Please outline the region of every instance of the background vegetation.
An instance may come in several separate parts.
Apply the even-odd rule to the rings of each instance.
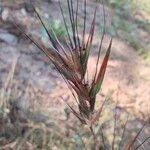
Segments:
[[[73,103],[74,99],[66,94],[68,89],[58,96],[53,96],[49,99],[46,95],[46,100],[49,101],[51,106],[43,106],[44,95],[48,93],[43,90],[37,90],[38,88],[26,83],[27,82],[20,83],[17,78],[19,70],[17,64],[21,64],[18,56],[9,67],[8,71],[4,74],[5,78],[3,76],[4,68],[1,72],[2,81],[0,81],[0,149],[6,150],[8,149],[21,150],[25,149],[36,150],[41,149],[46,150],[50,149],[55,150],[59,149],[78,150],[87,149],[92,150],[97,148],[102,149],[122,150],[141,149],[149,150],[150,145],[149,140],[150,127],[149,124],[149,117],[141,118],[136,116],[125,108],[123,108],[117,103],[113,101],[113,94],[118,92],[110,90],[107,94],[100,93],[100,98],[103,100],[95,104],[96,111],[84,111]],[[149,40],[150,32],[150,3],[146,0],[106,0],[105,5],[112,13],[112,25],[106,28],[106,35],[123,41],[127,45],[131,46],[144,61],[146,60],[149,65],[150,61],[150,44]],[[50,33],[53,30],[55,34],[51,34],[54,39],[56,35],[60,41],[64,44],[66,40],[67,33],[61,19],[57,18],[53,18],[53,22],[46,17],[47,28]],[[67,80],[74,80],[64,73],[67,68],[70,72],[69,64],[72,68],[70,59],[66,69],[64,69],[66,58],[54,56],[56,64],[60,62],[57,69],[50,72],[54,72],[58,69]],[[103,60],[102,71],[104,68],[104,74],[100,72],[96,83],[92,87],[92,92],[96,95],[101,88],[101,84],[104,76],[107,64],[108,54]],[[33,8],[26,5],[24,6],[28,8],[25,12],[21,2],[15,6],[14,9],[19,9],[21,3],[21,12],[25,15],[29,13],[32,18],[35,12]],[[45,32],[44,27],[38,24],[39,28],[34,28],[34,32],[39,33],[44,38],[40,41],[48,42],[48,37]],[[20,108],[18,104],[19,100],[23,98],[29,99],[31,105],[28,110]],[[21,41],[17,40],[31,46],[26,48],[30,49],[32,44],[28,41],[21,37],[18,28],[17,33],[13,30],[8,32],[18,37],[18,39],[24,39]],[[66,88],[62,82],[56,77],[57,84],[62,87],[60,89],[55,88],[51,94],[52,95],[60,92],[62,88]],[[0,12],[6,9],[5,13],[1,17],[7,16],[7,12],[8,6],[0,5]],[[12,23],[3,20],[0,25],[2,28],[5,21],[4,29],[8,26],[7,30],[11,30],[8,24]],[[42,58],[46,69],[43,72],[48,69],[49,61]],[[49,1],[45,3],[51,5],[54,7],[57,2]],[[104,28],[103,21],[98,27],[100,30]],[[3,39],[1,41],[3,46],[3,42],[9,43],[10,41]],[[64,104],[60,105],[60,101],[55,100],[61,98]],[[34,25],[40,18],[37,19],[33,21]],[[71,25],[68,29],[71,35]],[[106,50],[107,54],[110,52],[108,47]],[[86,61],[87,57],[83,57],[82,60]],[[71,105],[67,103],[71,98]],[[20,29],[20,24],[15,23]],[[59,102],[53,107],[54,102]],[[32,26],[29,31],[33,32]],[[28,75],[25,81],[29,80]],[[27,24],[28,20],[23,21]],[[83,27],[82,22],[79,26]],[[28,52],[26,51],[21,53],[23,54]],[[25,59],[24,63],[29,60]],[[55,67],[50,64],[51,68]],[[27,65],[28,68],[33,66]],[[45,8],[45,4],[41,6]],[[35,39],[39,39],[38,35]],[[42,12],[42,9],[37,12]],[[80,65],[80,62],[75,65]],[[46,85],[49,83],[46,80]],[[23,25],[24,31],[26,29]],[[75,57],[74,60],[79,59]],[[35,77],[37,75],[31,74]],[[23,89],[21,85],[25,86]],[[77,94],[82,95],[82,93],[78,93]],[[82,85],[83,81],[79,84]],[[44,12],[42,18],[44,18]],[[35,59],[39,59],[37,56]],[[79,75],[82,72],[78,72]],[[36,51],[38,50],[34,47]],[[9,0],[8,3],[10,5]]]

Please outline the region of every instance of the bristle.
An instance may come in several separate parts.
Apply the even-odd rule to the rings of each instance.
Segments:
[[[70,5],[72,17],[73,25],[73,36],[75,47],[76,50],[77,48],[77,43],[76,32],[76,28],[75,23],[76,25],[74,12],[73,1],[71,0],[70,1],[71,4]]]
[[[37,16],[45,30],[49,38],[50,42],[51,42],[53,47],[58,51],[60,50],[57,48],[57,46],[56,41],[53,39],[47,28],[42,20],[40,15],[39,14],[36,10],[34,6],[32,5],[33,8]]]
[[[85,39],[86,25],[86,18],[87,20],[86,16],[87,18],[86,14],[86,10],[87,4],[86,0],[84,0],[84,14],[83,27],[83,33],[82,37],[83,35],[82,40],[82,44],[84,49],[85,47]]]
[[[73,46],[70,34],[69,33],[68,28],[64,15],[63,10],[61,5],[60,0],[58,1],[61,13],[65,27],[66,31],[67,31],[67,35],[70,42],[71,47],[73,50]]]
[[[76,17],[75,21],[76,31],[76,36],[78,44],[78,47],[80,51],[80,58],[81,56],[81,48],[79,36],[78,25],[78,16],[79,4],[79,0],[77,0],[76,9]]]
[[[100,39],[99,48],[98,49],[98,53],[96,65],[96,69],[93,81],[95,81],[98,71],[99,62],[100,56],[101,51],[104,38],[105,34],[105,27],[106,23],[105,14],[105,10],[103,2],[103,0],[102,0],[103,12],[104,16],[103,14],[104,18],[104,23],[103,28],[102,37]]]
[[[73,35],[74,47],[73,47],[75,50],[76,46],[75,33],[74,29],[74,25],[73,16],[70,4],[70,0],[67,0],[68,10],[70,21]]]

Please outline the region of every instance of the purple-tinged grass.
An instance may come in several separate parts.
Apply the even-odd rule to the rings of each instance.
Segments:
[[[98,141],[97,134],[95,134],[93,127],[98,120],[101,116],[101,114],[105,101],[102,105],[98,110],[95,109],[96,97],[100,90],[102,85],[107,67],[108,62],[111,50],[112,42],[112,38],[110,41],[101,65],[100,62],[100,56],[104,39],[105,33],[105,22],[106,20],[105,15],[105,11],[103,1],[102,1],[104,16],[104,29],[101,38],[99,42],[98,53],[97,59],[95,64],[97,69],[93,72],[94,76],[91,82],[85,75],[89,76],[88,71],[89,73],[88,66],[88,61],[90,57],[91,51],[91,47],[93,43],[96,23],[97,12],[98,5],[100,5],[99,1],[97,0],[96,1],[95,11],[94,12],[92,21],[89,32],[88,32],[86,27],[87,23],[87,0],[83,0],[83,7],[84,13],[83,22],[82,37],[80,40],[79,35],[78,19],[79,15],[78,13],[79,7],[79,0],[76,0],[76,8],[74,8],[73,0],[66,0],[67,5],[68,9],[69,19],[71,26],[72,34],[70,34],[63,10],[60,0],[58,2],[58,3],[67,34],[66,38],[67,38],[65,47],[59,40],[59,37],[57,37],[52,29],[48,30],[43,20],[40,15],[37,11],[35,7],[31,4],[33,6],[35,13],[40,21],[46,32],[48,36],[52,46],[52,48],[46,48],[43,43],[39,41],[35,41],[32,37],[25,33],[21,28],[16,25],[18,29],[38,47],[49,59],[54,65],[57,70],[61,75],[68,86],[71,90],[72,95],[75,97],[75,100],[78,105],[78,110],[74,109],[71,105],[67,104],[70,109],[75,116],[79,119],[82,124],[87,124],[93,136],[94,144],[94,149],[98,148]],[[121,140],[119,144],[119,149],[121,149],[122,144],[125,145],[125,150],[130,150],[133,146],[139,135],[144,127],[144,125],[141,129],[132,140],[124,144],[123,141],[124,135],[126,130],[126,126],[129,120],[127,120],[123,128],[123,132],[121,136]],[[116,114],[115,110],[114,129],[113,140],[111,146],[113,150],[115,149],[116,127],[117,121]],[[102,128],[101,129],[101,133],[103,149],[106,149],[106,142]],[[142,142],[136,149],[143,145],[148,138]],[[86,42],[85,38],[85,34],[88,34],[88,38]]]

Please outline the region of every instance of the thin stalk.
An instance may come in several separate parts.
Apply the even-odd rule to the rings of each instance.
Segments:
[[[49,54],[43,49],[45,48],[43,48],[33,39],[22,30],[14,21],[13,23],[21,33],[23,33],[31,42],[45,54],[51,61],[53,60],[49,57]]]
[[[135,150],[139,149],[144,143],[150,139],[150,136],[148,137],[139,145],[135,148]]]
[[[45,54],[50,60],[54,65],[55,66],[57,70],[60,74],[66,83],[69,83],[69,81],[65,79],[66,78],[62,75],[61,71],[57,65],[49,55],[45,49],[43,48],[34,40],[21,29],[14,21],[13,23],[18,29],[19,31],[20,29],[21,33],[23,33],[31,42]]]
[[[93,81],[95,82],[98,70],[98,67],[100,56],[101,51],[104,38],[105,34],[105,29],[106,21],[105,14],[105,10],[103,0],[102,1],[103,10],[104,16],[103,14],[104,18],[104,26],[102,36],[100,42],[98,53],[98,56],[96,64],[96,69],[94,77],[94,80]]]
[[[127,119],[124,125],[123,130],[121,137],[121,139],[119,143],[119,144],[118,148],[119,146],[118,150],[121,150],[121,145],[123,141],[124,136],[126,131],[126,127],[128,122],[129,116],[129,115],[128,113]]]
[[[131,150],[130,149],[134,144],[136,140],[142,131],[146,124],[145,122],[142,127],[136,135],[132,141],[130,145],[129,145],[127,150]]]
[[[86,24],[86,7],[87,3],[86,0],[84,0],[84,19],[83,23],[84,23],[83,28],[83,32],[82,43],[84,49],[85,47],[85,43],[84,45],[85,40],[85,36]]]
[[[104,136],[102,124],[99,129],[101,133],[100,132],[101,137],[104,150],[108,149],[106,147],[106,143],[105,142],[106,140]]]
[[[74,26],[74,22],[73,21],[71,8],[70,4],[70,0],[67,0],[68,9],[70,20],[71,25],[72,29],[73,36],[75,48],[76,48],[76,42],[75,37]]]
[[[97,3],[95,9],[95,10],[93,18],[90,29],[87,42],[85,46],[85,51],[88,51],[86,52],[84,53],[90,53],[90,50],[92,43],[95,30],[95,25],[96,17],[97,7]],[[86,63],[86,67],[84,68],[86,68],[85,72],[83,71],[84,73],[83,77],[84,79],[84,84],[86,84],[85,79],[84,77],[87,72],[87,82],[88,80],[88,71],[87,66],[88,60],[87,62],[83,62]],[[82,66],[82,71],[83,69],[84,71],[83,66],[82,64]]]
[[[79,49],[80,53],[80,58],[81,56],[81,49],[79,36],[78,27],[78,16],[79,4],[79,0],[77,0],[76,11],[76,20],[75,18],[76,26],[76,31],[78,44]]]
[[[42,19],[41,18],[41,17],[37,11],[36,11],[35,7],[31,4],[37,16],[45,30],[49,38],[49,39],[51,42],[54,48],[58,51],[60,50],[58,48],[56,42],[50,34]]]
[[[70,1],[71,5],[70,3],[71,7],[70,6],[72,14],[73,26],[73,34],[74,36],[73,37],[75,45],[75,49],[77,49],[77,43],[76,39],[77,41],[76,36],[76,31],[75,22],[76,24],[75,19],[74,12],[73,1],[71,0]]]
[[[52,32],[54,36],[56,41],[59,45],[67,59],[69,59],[69,55],[68,57],[67,53],[65,49],[58,39],[53,29],[51,28],[53,27],[50,27]]]
[[[67,39],[65,39],[66,46],[67,46],[71,56],[72,60],[74,64],[76,63],[72,52],[72,48],[71,47],[67,41]]]
[[[68,38],[70,42],[71,47],[73,50],[73,45],[70,34],[69,33],[68,27],[64,16],[63,10],[61,5],[60,0],[57,2],[59,2],[59,6],[61,11],[61,13],[63,20],[67,33]]]
[[[142,149],[145,150],[143,143],[141,146],[142,141],[138,138],[137,137],[137,142],[140,144]]]
[[[117,125],[117,103],[115,108],[115,116],[114,116],[114,132],[113,132],[112,150],[114,150],[115,147],[115,138],[116,138],[116,125]],[[118,102],[117,102],[118,103]]]
[[[92,125],[90,128],[91,133],[93,137],[94,143],[94,150],[96,150],[97,139],[96,134],[95,135]]]

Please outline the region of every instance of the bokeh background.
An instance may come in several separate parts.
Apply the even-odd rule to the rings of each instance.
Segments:
[[[34,46],[31,41],[24,36],[17,28],[14,24],[14,22],[24,30],[29,35],[48,46],[48,39],[44,30],[35,14],[30,2],[32,2],[43,19],[47,24],[48,28],[52,27],[61,42],[65,39],[66,34],[57,0],[34,0],[30,1],[24,0],[0,0],[0,148],[5,149],[11,148],[14,149],[43,149],[84,149],[84,145],[81,139],[82,137],[87,146],[90,145],[89,134],[87,128],[82,127],[78,121],[66,105],[65,100],[74,106],[74,100],[70,92],[62,78],[57,72],[51,62],[41,53],[39,49]],[[116,145],[120,138],[119,130],[129,114],[130,117],[128,127],[129,133],[132,129],[133,133],[141,128],[144,122],[149,122],[150,114],[150,24],[150,4],[149,0],[105,0],[103,3],[105,7],[105,12],[103,11],[102,2],[99,2],[99,9],[97,17],[96,26],[97,31],[95,35],[92,50],[92,54],[89,61],[90,75],[95,66],[97,51],[97,47],[104,28],[106,31],[103,47],[103,55],[107,47],[110,37],[113,36],[113,43],[110,58],[101,92],[97,97],[99,104],[105,97],[109,96],[110,100],[106,105],[101,118],[100,124],[104,124],[105,129],[108,139],[108,143],[111,143],[113,135],[114,123],[113,119],[114,115],[115,102],[118,102],[118,128],[118,135],[116,139]],[[95,6],[95,0],[87,0],[87,19],[86,28],[88,29],[91,22]],[[83,28],[83,18],[84,10],[82,5],[83,1],[80,0],[79,18],[78,27]],[[150,126],[147,125],[140,140],[150,134]],[[61,0],[64,12],[67,18],[68,13],[66,0]],[[150,143],[147,142],[145,148],[148,150]],[[106,20],[106,25],[104,22],[104,13]]]

